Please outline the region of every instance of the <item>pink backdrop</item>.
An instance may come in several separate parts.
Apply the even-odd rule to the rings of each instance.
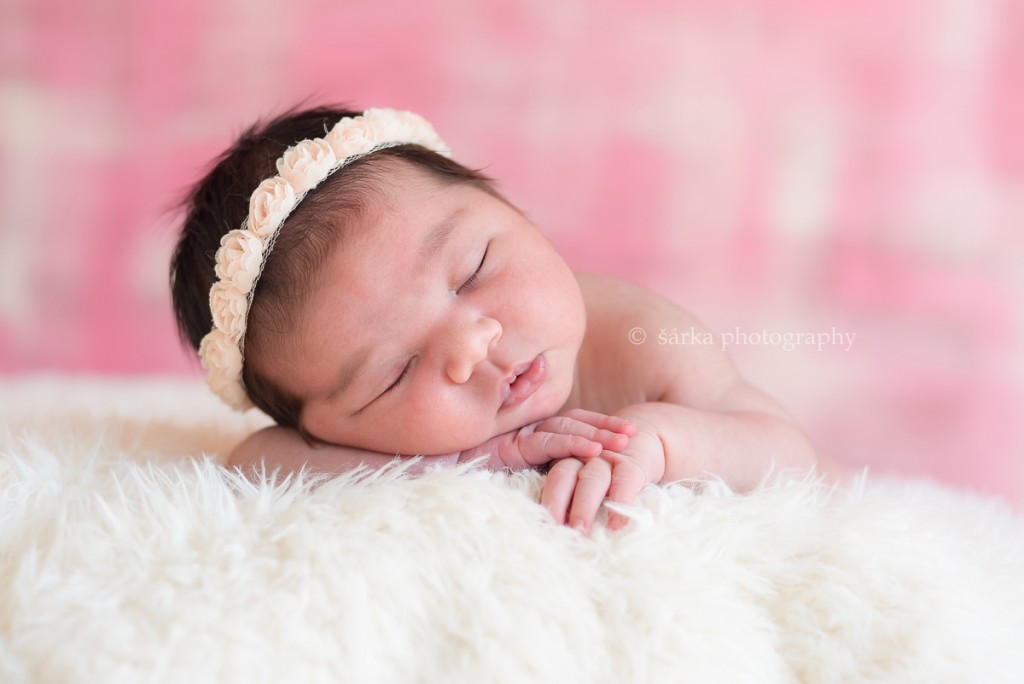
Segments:
[[[178,346],[169,312],[166,272],[175,229],[174,200],[242,125],[306,98],[409,108],[428,116],[466,164],[485,166],[577,267],[626,276],[668,294],[720,331],[749,335],[731,351],[746,374],[783,399],[804,422],[821,449],[849,463],[932,477],[1024,502],[1024,270],[1024,4],[1015,0],[703,1],[698,0],[477,2],[465,0],[387,2],[192,0],[154,4],[125,0],[4,0],[0,16],[0,372],[196,373]],[[753,333],[831,332],[833,328],[855,342],[789,350]]]

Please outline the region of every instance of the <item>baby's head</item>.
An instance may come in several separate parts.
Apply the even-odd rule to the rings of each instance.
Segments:
[[[447,149],[422,118],[389,110],[368,110],[366,114],[323,108],[288,114],[244,133],[194,189],[171,271],[173,297],[180,333],[201,355],[211,388],[236,408],[255,404],[284,426],[296,428],[309,438],[384,452],[433,454],[459,451],[559,411],[573,388],[576,358],[585,326],[581,295],[572,272],[529,220],[496,192],[486,177],[447,158]]]

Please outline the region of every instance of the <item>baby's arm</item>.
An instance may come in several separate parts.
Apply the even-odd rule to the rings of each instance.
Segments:
[[[411,472],[417,475],[432,465],[451,465],[485,456],[489,459],[483,463],[490,470],[517,469],[546,464],[554,458],[596,457],[607,449],[624,449],[635,428],[627,422],[617,417],[576,409],[495,437],[480,445],[463,451],[440,455],[423,456],[420,461],[412,466]],[[402,455],[376,452],[347,446],[321,443],[312,445],[303,440],[296,430],[275,426],[261,430],[243,441],[232,453],[227,464],[248,473],[264,468],[268,471],[294,472],[304,467],[321,473],[342,473],[364,465],[376,470],[390,463]]]
[[[818,458],[808,439],[775,401],[737,377],[712,402],[695,407],[667,400],[633,405],[622,409],[622,414],[637,423],[640,430],[652,436],[650,450],[657,452],[660,447],[664,464],[661,480],[668,482],[710,475],[720,478],[736,491],[745,492],[754,488],[767,477],[785,472],[806,473],[818,468]],[[627,448],[623,455],[640,455],[636,443]]]
[[[745,384],[725,395],[715,409],[697,409],[668,402],[649,402],[625,407],[617,413],[637,426],[637,430],[624,450],[604,450],[600,458],[580,457],[558,461],[551,469],[542,501],[557,521],[588,531],[604,498],[617,503],[630,504],[646,483],[671,482],[707,476],[719,477],[735,491],[750,491],[769,475],[785,472],[807,473],[818,465],[815,452],[802,432],[790,421],[777,413],[774,402]],[[624,521],[611,512],[609,519],[610,527],[618,527]]]
[[[269,473],[276,470],[284,474],[296,472],[303,468],[321,473],[340,474],[365,465],[375,470],[390,464],[396,459],[396,455],[376,452],[340,445],[307,443],[296,430],[278,426],[274,426],[260,430],[247,438],[233,450],[226,465],[231,468],[240,468],[245,475],[265,469]],[[427,466],[435,464],[455,464],[458,460],[458,453],[449,455],[426,457],[413,466],[414,472],[422,472]]]
[[[605,485],[608,501],[630,504],[645,483],[670,482],[706,476],[719,477],[737,491],[749,491],[768,476],[784,471],[833,473],[821,467],[812,445],[777,401],[747,383],[714,338],[696,319],[666,300],[640,288],[616,281],[589,277],[581,281],[588,299],[587,358],[601,360],[601,364],[582,363],[581,381],[611,388],[612,394],[598,395],[598,406],[634,423],[638,430],[624,450],[607,450],[598,458],[583,458],[557,463],[550,469],[547,506],[557,520],[588,529],[604,497],[579,497],[577,480],[586,477]],[[692,343],[681,345],[660,344],[654,332],[668,329],[691,332]],[[632,333],[639,328],[650,333],[646,342],[637,342]],[[620,405],[606,403],[615,395],[626,398]]]

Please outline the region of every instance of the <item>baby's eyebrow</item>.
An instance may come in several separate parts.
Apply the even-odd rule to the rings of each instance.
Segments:
[[[430,231],[421,244],[419,252],[421,260],[428,260],[436,254],[444,245],[450,237],[459,220],[465,212],[465,208],[461,207],[450,214],[440,223]]]

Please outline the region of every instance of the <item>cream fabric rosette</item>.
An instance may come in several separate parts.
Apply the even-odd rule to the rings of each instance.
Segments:
[[[207,384],[221,399],[234,408],[243,410],[252,406],[241,381],[245,332],[249,307],[266,258],[284,222],[306,194],[331,174],[352,160],[379,149],[405,144],[416,144],[445,156],[451,155],[449,149],[425,119],[413,113],[386,109],[368,109],[360,116],[343,118],[322,138],[303,140],[288,148],[276,163],[278,175],[264,180],[251,195],[248,214],[243,227],[224,234],[215,257],[215,273],[218,279],[211,288],[209,300],[213,327],[200,343],[199,356],[207,374]]]
[[[219,281],[211,287],[210,298],[210,305],[214,326],[235,339],[241,339],[245,332],[248,304],[248,293],[242,290],[232,282]]]
[[[247,293],[251,290],[262,267],[264,242],[249,231],[236,229],[223,236],[216,257],[215,273],[220,281],[232,283],[241,290]]]
[[[337,158],[333,149],[324,139],[304,140],[288,149],[276,163],[279,176],[291,185],[296,195],[301,195],[316,187],[335,167]]]
[[[235,410],[244,410],[253,406],[240,380],[243,362],[237,339],[225,332],[216,328],[204,337],[200,345],[199,353],[202,365],[207,372],[207,383],[213,392]]]
[[[375,123],[368,113],[361,117],[346,117],[325,136],[324,140],[331,148],[337,159],[343,160],[368,153],[376,145],[377,135],[375,129]]]
[[[250,199],[249,212],[246,223],[246,229],[262,240],[268,241],[277,230],[296,205],[298,198],[294,187],[286,180],[279,175],[262,182]]]

